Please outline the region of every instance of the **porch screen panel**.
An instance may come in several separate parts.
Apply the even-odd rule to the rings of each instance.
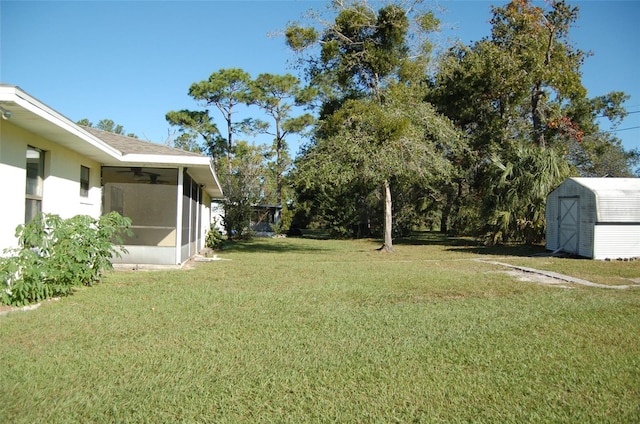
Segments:
[[[189,248],[190,246],[190,224],[192,204],[191,203],[191,193],[193,180],[185,170],[183,181],[183,192],[182,215],[182,229],[181,227],[182,239],[181,260],[184,262],[189,258],[191,253]]]
[[[190,230],[191,235],[190,239],[191,247],[191,255],[195,254],[197,249],[197,242],[199,227],[198,219],[199,201],[198,190],[199,192],[199,186],[196,182],[192,180],[191,191],[191,232]]]
[[[177,214],[175,206],[176,202],[177,170],[173,169],[113,167],[102,167],[104,206],[104,214],[115,210],[122,215],[132,219],[132,230],[134,235],[125,239],[124,244],[129,245],[175,247]]]

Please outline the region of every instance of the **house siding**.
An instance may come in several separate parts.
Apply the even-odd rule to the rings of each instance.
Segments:
[[[25,197],[26,163],[25,157],[27,143],[21,142],[19,136],[21,131],[7,122],[1,122],[0,127],[0,164],[1,196],[3,200],[2,217],[3,224],[0,228],[0,253],[4,248],[16,247],[15,228],[20,224],[24,223],[25,208],[24,201]],[[22,199],[17,203],[15,199]]]
[[[14,229],[25,221],[25,200],[28,145],[44,152],[44,167],[40,210],[67,218],[82,214],[97,218],[103,213],[118,209],[125,216],[131,212],[135,234],[131,244],[131,254],[126,254],[118,260],[122,263],[176,264],[188,259],[181,256],[182,247],[187,246],[187,255],[193,255],[203,244],[211,214],[210,207],[201,203],[209,201],[211,196],[221,197],[223,194],[210,158],[150,142],[80,126],[15,86],[0,83],[0,101],[11,114],[11,118],[0,120],[0,176],[3,180],[1,191],[3,206],[0,222],[0,253],[6,248],[18,247]],[[173,169],[181,176],[186,168],[193,179],[187,198],[188,214],[186,222],[182,217],[183,190],[182,183],[167,190],[157,188],[167,181],[158,182],[154,170]],[[148,181],[140,181],[136,178],[126,184],[146,184],[133,199],[127,187],[115,187],[124,179],[111,176],[109,180],[103,171],[109,168],[123,168],[113,172],[134,172],[141,169],[150,169]],[[81,167],[89,168],[89,185],[81,190]]]
[[[26,150],[29,145],[45,151],[45,168],[43,185],[42,212],[57,214],[64,218],[69,218],[79,214],[84,214],[96,218],[100,216],[101,208],[100,165],[42,137],[7,122],[3,122],[0,129],[0,177],[4,182],[2,186],[2,198],[12,206],[3,208],[2,216],[3,224],[0,231],[0,250],[10,247],[16,247],[15,228],[24,223],[25,208]],[[90,169],[90,183],[88,197],[81,197],[80,192],[80,169],[82,165]]]

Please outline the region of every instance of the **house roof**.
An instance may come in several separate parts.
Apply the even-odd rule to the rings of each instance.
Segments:
[[[90,127],[84,126],[80,126],[123,154],[171,155],[174,156],[180,156],[203,157],[200,154],[179,149],[164,145],[142,140],[135,138],[113,133]]]
[[[118,166],[186,167],[189,173],[198,183],[203,184],[206,192],[213,198],[221,198],[223,193],[211,160],[205,156],[158,144],[102,131],[92,128],[80,126],[61,114],[28,94],[19,87],[0,83],[0,107],[11,114],[10,121],[16,125],[41,136],[103,165]]]

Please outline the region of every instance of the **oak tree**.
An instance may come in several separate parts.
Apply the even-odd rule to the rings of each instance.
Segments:
[[[310,171],[324,169],[328,172],[316,174],[318,178],[340,180],[347,184],[356,176],[381,188],[384,200],[384,251],[393,251],[392,230],[393,226],[391,185],[394,179],[412,170],[428,169],[430,159],[440,163],[441,154],[430,156],[430,144],[444,144],[452,132],[440,130],[448,127],[446,121],[430,108],[422,109],[426,116],[416,117],[405,104],[399,107],[399,99],[417,101],[416,106],[423,106],[419,97],[406,92],[420,92],[430,49],[424,34],[435,29],[438,23],[432,13],[394,3],[375,9],[364,1],[334,2],[336,14],[332,21],[322,21],[319,27],[291,24],[286,32],[287,43],[294,50],[308,55],[301,57],[310,84],[320,91],[322,100],[321,123],[316,134],[316,144],[307,151],[308,158],[301,158],[301,165]],[[420,125],[435,124],[426,141]],[[333,170],[322,165],[325,160]]]

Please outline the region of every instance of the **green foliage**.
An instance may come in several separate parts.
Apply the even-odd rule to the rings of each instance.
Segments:
[[[295,211],[291,210],[288,204],[284,203],[280,212],[280,220],[273,226],[273,231],[277,234],[286,234],[291,227],[294,217]]]
[[[110,132],[120,135],[138,139],[138,136],[133,133],[126,133],[124,128],[122,125],[116,124],[113,120],[109,119],[102,119],[95,125],[86,118],[77,121],[77,124],[89,127],[96,128],[103,131]]]
[[[273,119],[273,127],[267,124],[260,131],[275,137],[272,148],[275,157],[270,167],[275,185],[275,204],[282,206],[283,178],[291,165],[286,138],[291,134],[304,132],[306,128],[312,124],[315,119],[309,114],[303,114],[299,116],[293,116],[293,108],[301,97],[305,97],[298,78],[290,74],[282,75],[264,74],[259,75],[251,84],[250,90],[251,104],[255,104]]]
[[[482,170],[482,186],[491,191],[483,193],[481,205],[481,222],[486,223],[480,227],[486,241],[492,244],[514,241],[534,243],[544,240],[545,234],[545,225],[544,212],[547,195],[565,179],[570,173],[569,165],[554,149],[544,149],[526,144],[521,144],[507,150],[500,156],[494,155]]]
[[[250,237],[249,225],[253,206],[266,203],[283,204],[284,178],[291,165],[286,138],[295,133],[301,133],[313,123],[313,117],[307,113],[296,117],[294,108],[309,101],[316,92],[311,89],[301,89],[299,80],[292,75],[260,74],[254,81],[243,69],[232,68],[215,71],[207,79],[191,84],[188,94],[205,107],[215,106],[226,122],[223,137],[209,114],[209,110],[199,111],[180,110],[167,113],[166,120],[179,128],[180,136],[175,140],[176,146],[189,150],[206,152],[213,157],[225,198],[222,202],[225,210],[224,225],[229,238],[243,238]],[[248,118],[238,122],[235,118],[237,107],[257,106],[273,119],[272,124],[256,119]],[[257,133],[265,133],[274,136],[274,143],[270,146],[257,146],[235,138],[240,134],[253,135]],[[204,139],[204,147],[197,142],[199,138]]]
[[[357,222],[346,225],[344,218],[362,215],[354,201],[345,197],[348,203],[341,205],[325,197],[334,188],[340,193],[349,193],[349,186],[368,187],[365,197],[382,188],[384,216],[384,251],[392,251],[392,195],[390,184],[394,179],[413,172],[417,180],[443,170],[444,148],[436,147],[448,145],[455,132],[450,124],[424,102],[424,79],[430,49],[424,39],[424,34],[437,27],[437,19],[430,13],[425,13],[415,4],[411,6],[398,2],[382,5],[378,10],[364,0],[332,3],[336,13],[331,20],[320,20],[321,30],[306,29],[313,36],[301,41],[302,28],[296,25],[290,27],[288,41],[302,51],[314,45],[318,46],[305,61],[309,82],[320,94],[322,102],[321,123],[317,129],[314,145],[303,154],[310,156],[299,161],[303,168],[297,176],[310,183],[297,183],[297,187],[315,186],[320,199],[328,199],[334,213],[323,212],[331,228],[346,235]],[[315,177],[302,175],[309,172]]]
[[[240,133],[243,125],[233,121],[233,116],[236,112],[236,106],[249,103],[251,98],[250,91],[251,78],[249,74],[240,68],[220,69],[220,70],[211,74],[208,79],[192,84],[189,89],[189,95],[206,106],[215,106],[221,114],[226,123],[226,144],[223,148],[222,140],[213,134],[213,127],[207,112],[207,132],[211,137],[216,153],[226,152],[229,175],[232,171],[232,161],[234,150],[234,135]]]
[[[218,174],[225,189],[225,199],[223,200],[224,214],[223,222],[227,235],[231,239],[244,239],[252,237],[249,226],[254,205],[260,204],[263,199],[271,197],[269,180],[264,176],[270,174],[265,164],[265,158],[269,153],[269,149],[263,145],[256,146],[242,141],[237,143],[234,150],[235,154],[230,167],[223,161],[221,169],[231,168],[232,173],[222,172]]]
[[[322,37],[322,49],[320,57],[322,65],[322,72],[334,73],[340,86],[347,91],[354,90],[368,93],[368,95],[379,96],[379,92],[385,86],[384,80],[393,76],[404,61],[408,60],[408,49],[406,45],[409,23],[406,9],[396,5],[387,5],[376,11],[363,3],[351,5],[340,10],[333,23],[325,27]]]
[[[457,174],[460,189],[456,195],[449,185],[443,184],[443,197],[447,199],[442,211],[447,213],[448,207],[464,215],[465,219],[447,218],[457,232],[476,227],[492,244],[507,240],[538,241],[544,236],[544,219],[545,197],[563,178],[570,175],[595,176],[628,176],[639,157],[635,152],[625,152],[619,140],[600,132],[597,119],[605,116],[615,125],[626,115],[622,103],[629,97],[618,91],[591,99],[582,85],[580,68],[588,55],[574,46],[569,36],[570,29],[578,20],[578,8],[559,0],[539,7],[529,0],[514,0],[501,7],[492,7],[492,35],[468,46],[456,45],[443,56],[439,71],[434,80],[434,88],[426,97],[466,133],[472,151],[458,157],[461,172]]]
[[[179,136],[174,142],[174,147],[198,153],[206,153],[217,161],[224,155],[226,142],[221,136],[219,130],[207,111],[197,111],[181,110],[179,111],[171,111],[166,114],[165,118],[170,125],[178,127]],[[198,141],[200,136],[204,141],[204,145],[200,145]]]
[[[313,28],[304,28],[296,24],[290,26],[286,29],[285,34],[287,45],[291,48],[296,51],[300,51],[305,49],[317,41],[318,37],[317,31]]]
[[[19,239],[20,248],[12,252],[13,256],[0,258],[0,278],[4,283],[2,298],[3,303],[19,306],[57,296],[67,295],[77,286],[94,284],[100,280],[103,271],[112,267],[110,260],[113,256],[119,257],[126,250],[117,244],[122,244],[122,236],[129,233],[130,219],[121,216],[115,211],[96,219],[85,215],[79,215],[65,220],[54,214],[40,214],[30,222],[17,228],[16,235]]]
[[[214,221],[210,226],[210,228],[206,235],[205,240],[205,244],[208,248],[216,250],[220,249],[222,246],[224,241],[224,237],[222,233],[218,229]]]
[[[450,177],[454,171],[448,158],[458,147],[459,135],[447,119],[437,114],[431,106],[414,97],[398,86],[386,93],[385,103],[381,105],[374,101],[346,101],[342,108],[323,121],[320,130],[323,136],[310,146],[298,160],[292,179],[300,199],[315,203],[314,209],[332,232],[339,236],[378,234],[382,223],[375,211],[382,207],[380,187],[384,179],[390,179],[391,187],[399,201],[394,210],[400,220],[393,228],[394,234],[407,234],[420,220],[417,215],[420,208],[418,198],[424,197],[427,187]],[[415,197],[409,194],[409,187],[415,187]],[[364,226],[368,231],[359,230]]]

